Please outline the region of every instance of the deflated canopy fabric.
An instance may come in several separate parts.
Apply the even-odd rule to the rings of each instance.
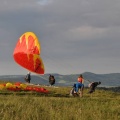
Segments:
[[[44,74],[44,65],[42,60],[40,56],[40,51],[41,53],[40,49],[41,51],[40,43],[36,35],[32,32],[27,32],[23,34],[19,39],[13,53],[14,60],[20,65],[30,71],[38,74]]]

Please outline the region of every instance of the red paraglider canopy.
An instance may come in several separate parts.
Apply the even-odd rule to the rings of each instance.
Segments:
[[[32,32],[27,32],[23,34],[19,39],[15,48],[13,55],[15,61],[20,65],[30,71],[38,74],[44,74],[44,65],[42,59],[40,57],[40,42],[38,40],[37,36]]]

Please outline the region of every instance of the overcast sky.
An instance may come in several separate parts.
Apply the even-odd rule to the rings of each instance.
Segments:
[[[45,73],[73,74],[77,74],[85,72],[91,72],[99,74],[114,73],[120,73],[120,0],[18,0],[0,0],[0,75],[13,75],[26,74],[27,70],[20,66],[14,61],[13,56],[13,52],[19,37],[25,32],[30,31],[34,32],[38,37],[41,44],[41,56],[43,60],[45,68]]]

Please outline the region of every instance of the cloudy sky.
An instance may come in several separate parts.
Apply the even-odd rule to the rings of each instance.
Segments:
[[[99,74],[114,73],[120,73],[120,0],[18,0],[0,0],[0,75],[13,75],[26,74],[27,70],[16,64],[13,58],[13,52],[19,37],[25,32],[30,31],[34,32],[38,37],[41,44],[41,56],[43,60],[45,67],[45,73],[73,74],[87,72],[91,72]]]

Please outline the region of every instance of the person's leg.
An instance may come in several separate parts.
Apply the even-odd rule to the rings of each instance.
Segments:
[[[83,95],[83,86],[84,88],[83,84],[79,83],[77,83],[76,86],[76,92],[78,96],[82,97]]]
[[[84,85],[81,85],[80,89],[78,90],[80,90],[79,93],[80,93],[79,96],[82,97],[83,97],[83,93]]]
[[[76,83],[75,93],[76,91],[76,94],[79,90],[79,83]]]
[[[70,91],[70,96],[73,96],[74,92],[74,88],[73,87]]]
[[[89,93],[93,93],[94,91],[94,87],[92,86],[91,85]]]

